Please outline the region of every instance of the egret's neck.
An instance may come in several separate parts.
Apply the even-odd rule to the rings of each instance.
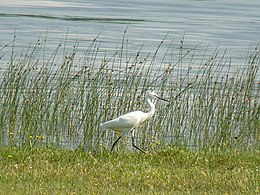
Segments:
[[[150,118],[154,115],[155,111],[155,105],[150,98],[147,98],[146,101],[149,106],[149,108],[150,108],[148,112],[147,111],[148,118]]]

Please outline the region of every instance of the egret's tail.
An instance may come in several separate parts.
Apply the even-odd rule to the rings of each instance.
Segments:
[[[103,123],[100,124],[100,129],[114,129],[113,126],[114,125],[110,123],[113,123],[113,120],[109,121],[107,121]]]
[[[107,128],[106,121],[105,123],[101,123],[100,125],[100,129],[106,129]]]

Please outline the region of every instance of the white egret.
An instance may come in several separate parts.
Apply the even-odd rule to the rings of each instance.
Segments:
[[[134,135],[136,126],[137,127],[144,122],[149,119],[154,115],[155,111],[155,101],[158,99],[163,100],[169,102],[169,101],[163,98],[159,97],[156,93],[152,92],[147,92],[146,97],[146,101],[150,109],[148,112],[136,111],[125,114],[114,119],[103,123],[100,126],[101,129],[111,129],[120,133],[119,136],[115,142],[114,142],[110,151],[112,152],[113,149],[117,143],[127,132],[132,131],[132,146],[134,147],[145,154],[146,154],[146,152],[135,145],[134,140]]]

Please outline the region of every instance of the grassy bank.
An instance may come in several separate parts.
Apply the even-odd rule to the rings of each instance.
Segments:
[[[81,150],[69,151],[50,148],[0,148],[0,194],[113,194],[186,194],[190,193],[229,194],[252,194],[259,193],[260,175],[260,157],[259,152],[252,153],[235,151],[225,152],[211,152],[207,151],[193,152],[182,149],[169,148],[145,155],[138,153],[116,153],[110,154],[106,152],[98,153],[85,152]]]
[[[250,194],[259,193],[260,135],[260,84],[259,80],[260,54],[259,46],[252,47],[245,51],[245,57],[239,65],[226,56],[226,51],[215,50],[210,53],[198,46],[186,45],[182,39],[178,42],[164,38],[153,52],[139,51],[130,51],[126,33],[125,31],[123,37],[119,42],[119,47],[112,49],[103,48],[98,36],[87,42],[70,41],[68,36],[56,46],[49,47],[47,37],[41,37],[34,43],[18,52],[15,36],[13,41],[0,46],[0,194],[175,194],[201,193],[218,194]],[[147,156],[131,150],[128,136],[115,147],[115,153],[107,153],[118,134],[110,131],[101,131],[99,127],[100,123],[133,110],[147,110],[143,103],[146,91],[155,91],[161,96],[170,100],[169,104],[160,103],[156,104],[156,115],[137,129],[136,144],[147,151]]]

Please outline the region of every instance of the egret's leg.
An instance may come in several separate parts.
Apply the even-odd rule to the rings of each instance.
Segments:
[[[134,144],[134,136],[135,130],[133,130],[132,133],[132,146],[134,147],[145,154],[146,154],[146,152],[138,147]]]
[[[111,153],[114,147],[121,138],[123,136],[119,136],[115,142],[114,142],[110,151]]]

